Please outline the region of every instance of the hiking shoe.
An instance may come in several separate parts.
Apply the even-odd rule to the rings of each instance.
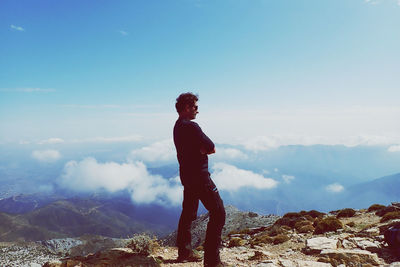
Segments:
[[[202,261],[202,257],[200,253],[196,251],[192,251],[186,256],[179,256],[178,255],[177,262],[183,263],[188,262],[198,262]]]
[[[227,264],[227,263],[220,262],[215,264],[210,264],[204,263],[204,267],[234,267],[234,265]]]

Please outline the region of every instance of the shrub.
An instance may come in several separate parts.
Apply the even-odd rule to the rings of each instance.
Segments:
[[[246,243],[245,240],[244,240],[240,238],[232,238],[229,242],[228,247],[235,247],[242,246]]]
[[[129,248],[130,248],[135,252],[142,255],[149,255],[154,252],[156,248],[160,247],[160,246],[155,237],[152,238],[146,234],[137,234],[130,240],[127,246]]]
[[[280,234],[276,236],[273,239],[273,244],[280,244],[285,242],[291,239],[289,238],[291,237],[287,237],[289,236],[282,234]]]
[[[387,206],[389,207],[385,207],[381,209],[377,210],[375,214],[378,216],[382,217],[386,214],[390,212],[394,212],[399,210],[398,209],[392,206]]]
[[[266,244],[273,243],[273,238],[271,237],[267,234],[263,234],[256,237],[252,240],[251,239],[250,243],[252,246],[257,245],[261,245]]]
[[[299,231],[299,229],[303,227],[308,225],[312,226],[312,222],[308,221],[300,221],[295,224],[295,229]]]
[[[390,220],[396,219],[400,219],[400,211],[395,211],[393,212],[389,212],[384,215],[381,219],[380,221],[381,223],[386,222]]]
[[[342,223],[336,218],[334,217],[329,217],[316,221],[315,229],[314,234],[321,234],[326,232],[335,231],[339,229],[342,229],[343,227]]]
[[[300,227],[298,230],[299,233],[310,233],[314,231],[316,229],[311,225],[307,225]]]
[[[254,217],[258,217],[258,214],[253,212],[249,212],[248,215],[249,217],[253,218]]]
[[[313,218],[315,218],[322,217],[326,214],[315,210],[312,210],[305,213]]]
[[[273,237],[271,237],[267,234],[263,234],[254,238],[250,243],[253,247],[255,245],[270,244],[274,244],[274,245],[282,243],[287,241],[291,239],[286,235],[284,234],[279,234]]]
[[[346,217],[352,217],[354,216],[356,212],[355,210],[350,208],[348,208],[340,210],[336,216],[337,218]]]
[[[292,229],[288,226],[284,225],[273,225],[273,226],[269,228],[267,232],[269,236],[275,236],[281,234],[285,234]]]
[[[295,224],[299,221],[307,221],[307,220],[311,221],[313,220],[312,216],[308,215],[305,211],[299,213],[291,212],[286,214],[281,218],[276,221],[274,225],[284,225],[288,226],[293,229],[294,227],[295,229]]]
[[[382,209],[386,207],[386,206],[379,204],[374,204],[370,206],[367,211],[370,212],[377,211]]]
[[[260,260],[264,259],[265,255],[263,252],[259,251],[255,251],[255,254],[247,259],[252,260]]]

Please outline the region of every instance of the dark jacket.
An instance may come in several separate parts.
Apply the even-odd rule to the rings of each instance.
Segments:
[[[208,182],[208,158],[207,154],[202,154],[199,150],[203,150],[208,153],[214,150],[214,144],[203,132],[197,123],[184,119],[179,118],[176,122],[173,131],[174,141],[177,152],[177,156],[180,167],[180,177],[181,181],[184,186],[197,186]]]

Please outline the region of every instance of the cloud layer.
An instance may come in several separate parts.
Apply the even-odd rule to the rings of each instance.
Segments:
[[[64,140],[60,138],[50,138],[48,139],[39,141],[38,144],[42,145],[47,144],[57,144],[64,143]]]
[[[400,145],[392,145],[394,146],[390,146],[388,149],[389,152],[400,152]]]
[[[329,192],[335,193],[339,193],[343,191],[344,189],[344,188],[341,184],[337,183],[335,183],[328,185],[325,189]]]
[[[214,173],[213,171],[212,177],[219,189],[222,190],[235,191],[242,187],[253,187],[259,189],[269,189],[273,188],[277,186],[278,182],[273,179],[264,177],[263,175],[258,174],[251,171],[240,169],[232,165],[224,163],[218,163],[213,166]]]
[[[169,161],[176,160],[176,154],[174,145],[172,140],[169,139],[161,141],[152,144],[148,146],[143,147],[139,149],[133,150],[129,156],[130,159],[135,160],[139,160],[147,162],[164,162]]]
[[[177,178],[170,180],[165,179],[157,175],[151,175],[144,164],[140,162],[133,162],[120,164],[115,162],[98,163],[95,158],[86,158],[79,162],[75,161],[71,161],[66,164],[59,181],[59,185],[72,189],[76,191],[87,192],[104,189],[110,192],[115,192],[126,189],[131,193],[132,200],[136,203],[144,204],[149,203],[171,204],[176,205],[181,204],[182,190]]]
[[[37,160],[42,162],[46,162],[49,163],[54,162],[61,158],[61,155],[59,151],[55,150],[36,150],[32,152],[32,157]]]

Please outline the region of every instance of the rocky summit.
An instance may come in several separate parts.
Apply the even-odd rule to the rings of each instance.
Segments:
[[[396,206],[373,205],[367,209],[361,210],[346,209],[323,213],[314,210],[288,213],[281,217],[275,216],[264,216],[251,212],[242,212],[232,207],[227,207],[227,222],[221,250],[221,257],[224,262],[231,266],[280,267],[354,267],[386,266],[391,267],[400,266],[400,249],[387,244],[384,234],[390,229],[400,226],[400,213]],[[26,247],[25,250],[30,249],[31,253],[21,254],[22,250],[18,251],[15,247],[1,247],[0,266],[46,266],[50,267],[73,266],[163,266],[167,267],[190,266],[202,266],[202,262],[194,263],[176,263],[177,248],[170,244],[173,240],[174,234],[172,234],[164,241],[144,235],[137,235],[131,239],[115,242],[107,241],[107,247],[85,254],[88,250],[81,247],[88,243],[86,240],[76,241],[69,239],[55,241],[37,242]],[[203,231],[207,221],[207,215],[202,215],[193,223],[193,228],[196,238],[197,249],[202,253]],[[35,256],[41,259],[40,263],[34,260]],[[27,260],[27,254],[32,258]],[[75,245],[80,248],[74,250]]]

